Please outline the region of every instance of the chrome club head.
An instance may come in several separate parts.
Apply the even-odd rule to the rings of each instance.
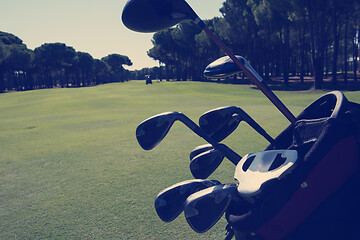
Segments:
[[[211,149],[196,156],[191,160],[190,165],[190,169],[193,176],[198,179],[205,179],[209,177],[218,167],[222,162],[224,158],[223,154],[217,150],[215,149]]]
[[[157,146],[165,137],[175,121],[181,118],[182,114],[178,112],[166,112],[154,116],[149,118],[145,120],[137,127],[136,132],[136,137],[141,147],[146,150],[150,150]]]
[[[215,225],[222,216],[226,210],[233,196],[236,191],[236,184],[222,184],[224,185],[219,185],[202,190],[189,196],[185,204],[184,212],[186,219],[188,223],[194,231],[201,233],[205,232]]]
[[[198,146],[192,150],[189,156],[190,160],[190,161],[196,156],[200,154],[209,150],[214,149],[214,147],[210,144],[206,144]]]
[[[136,137],[141,147],[146,150],[150,150],[157,146],[165,137],[169,131],[174,122],[178,120],[184,124],[196,134],[201,137],[218,150],[233,163],[237,166],[237,164],[241,158],[237,153],[223,144],[220,144],[216,141],[210,137],[195,123],[185,115],[179,112],[168,112],[159,114],[149,118],[141,123],[136,130]]]
[[[237,107],[233,106],[229,106],[227,107],[223,107],[211,110],[203,114],[199,119],[199,125],[208,135],[214,139],[219,142],[226,138],[228,136],[237,128],[239,124],[243,119],[237,112]]]
[[[205,77],[217,79],[219,78],[223,78],[231,76],[235,74],[237,74],[242,71],[241,70],[234,62],[230,57],[226,56],[224,56],[214,61],[208,65],[205,69],[203,73]],[[236,55],[237,58],[245,65],[245,60],[243,57]]]
[[[162,220],[166,222],[170,222],[174,220],[183,210],[185,203],[186,199],[192,194],[196,192],[219,184],[217,181],[195,179],[181,182],[174,185],[160,192],[157,196],[155,200],[155,208],[158,215]]]
[[[241,121],[245,121],[247,123],[256,131],[266,139],[272,144],[275,145],[274,139],[253,119],[243,110],[241,108],[233,106],[227,106],[211,110],[203,114],[199,119],[199,124],[202,129],[211,137],[216,140],[220,142],[228,136],[237,128]]]

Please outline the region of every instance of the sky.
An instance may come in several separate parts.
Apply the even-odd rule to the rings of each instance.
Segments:
[[[158,66],[159,63],[147,56],[146,52],[153,46],[151,42],[153,33],[139,33],[131,31],[124,26],[121,20],[121,12],[127,0],[13,0],[0,0],[0,31],[11,33],[22,39],[29,49],[34,49],[45,43],[51,43],[60,42],[73,47],[78,51],[86,52],[98,59],[113,53],[125,55],[129,57],[133,63],[132,67],[125,66],[128,70],[140,69],[144,67],[149,67]],[[221,16],[219,10],[225,0],[186,0],[189,4],[202,19],[210,19],[216,16]]]

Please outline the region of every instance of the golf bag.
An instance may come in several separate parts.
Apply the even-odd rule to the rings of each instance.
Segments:
[[[287,239],[291,240],[304,239],[360,239],[360,175],[359,171],[360,159],[359,155],[360,149],[360,105],[347,100],[345,96],[339,91],[334,91],[319,98],[309,106],[297,117],[297,121],[282,132],[275,140],[276,149],[294,149],[298,151],[298,159],[294,168],[283,178],[269,181],[262,186],[259,194],[248,199],[239,196],[232,201],[227,210],[226,217],[231,228],[235,230],[236,239],[262,239],[266,240]],[[267,150],[275,149],[274,145],[270,145]]]

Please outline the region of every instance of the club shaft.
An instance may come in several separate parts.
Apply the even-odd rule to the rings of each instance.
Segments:
[[[244,119],[251,127],[261,135],[270,143],[274,145],[275,145],[275,141],[260,125],[254,120],[244,111],[242,109],[238,108],[237,114],[238,114],[240,118]]]
[[[291,123],[295,123],[296,122],[296,118],[290,111],[281,101],[271,90],[265,83],[260,80],[248,69],[241,63],[225,44],[209,30],[200,18],[198,18],[194,20],[203,31],[224,51],[234,62],[249,78],[265,95],[280,111]]]
[[[237,163],[243,158],[230,148],[224,144],[221,144],[214,140],[205,133],[198,125],[185,115],[184,114],[180,122],[182,122],[199,136],[201,137],[209,143],[216,149],[219,151],[235,165],[239,164]]]

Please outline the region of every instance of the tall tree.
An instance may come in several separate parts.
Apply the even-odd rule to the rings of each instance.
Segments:
[[[230,47],[236,53],[240,53],[251,61],[254,57],[254,49],[255,41],[258,30],[255,18],[252,11],[251,7],[254,3],[247,0],[226,0],[220,10],[224,18],[230,25],[227,36]]]
[[[206,66],[224,54],[216,44],[210,39],[206,33],[202,31],[197,35],[195,36],[196,46],[199,61],[197,66],[198,72],[197,70],[198,77],[195,79],[201,80],[203,77],[202,73]],[[212,18],[214,19],[204,21],[209,29],[217,35],[221,40],[225,42],[228,40],[226,38],[228,31],[229,24],[222,18]]]
[[[8,48],[6,46],[1,40],[0,42],[0,93],[4,92],[5,90],[5,81],[4,77],[5,71],[5,65],[4,63],[7,58],[9,54]]]
[[[42,45],[34,50],[35,56],[35,63],[38,67],[40,74],[44,80],[43,82],[47,88],[51,88],[59,84],[59,85],[63,86],[64,71],[67,69],[75,62],[76,52],[74,48],[67,46],[63,43],[47,43]]]
[[[354,81],[357,81],[357,75],[359,64],[358,62],[360,47],[360,2],[356,0],[353,0],[354,7],[353,8],[354,12],[353,17],[353,28],[352,32],[354,37],[353,44],[353,56],[352,54],[353,62],[353,67],[354,77]]]
[[[93,69],[94,61],[93,57],[88,53],[82,52],[77,52],[78,63],[78,67],[80,72],[80,76],[82,84],[82,86],[86,86],[90,85],[91,81],[92,73]]]
[[[101,60],[97,59],[95,59],[93,64],[94,68],[95,82],[96,85],[99,84],[107,83],[108,81],[108,74],[110,70],[110,69],[109,65],[105,62]]]
[[[33,52],[27,48],[20,38],[10,33],[0,32],[0,92],[2,92],[6,89],[11,89],[26,90],[27,88],[31,88],[27,72],[30,68],[33,58]],[[7,82],[5,82],[5,73],[7,76]]]
[[[132,63],[128,56],[117,54],[111,54],[107,56],[102,58],[101,60],[105,62],[109,65],[111,69],[114,74],[114,81],[117,82],[122,82],[124,81],[123,74],[125,70],[124,71],[123,65],[132,66]]]
[[[148,56],[149,56],[155,60],[157,60],[161,63],[165,64],[166,79],[168,80],[173,77],[170,73],[171,73],[171,67],[176,65],[177,60],[175,42],[172,32],[175,29],[171,28],[170,29],[166,29],[158,32],[153,35],[152,42],[154,46],[147,52]]]
[[[28,84],[28,79],[27,74],[30,69],[31,64],[33,60],[33,53],[31,50],[27,49],[25,45],[13,45],[10,49],[10,55],[6,60],[5,62],[7,66],[7,71],[10,73],[16,73],[16,75],[12,74],[9,74],[13,79],[12,87],[18,90],[27,90],[27,88],[31,89],[33,87]]]
[[[333,34],[333,52],[332,71],[332,81],[333,85],[336,85],[337,81],[338,54],[339,50],[340,32],[341,26],[339,22],[340,18],[339,7],[339,1],[335,0],[331,0],[329,3],[333,5],[332,14],[332,24],[333,24],[332,28]]]
[[[175,50],[178,57],[177,62],[177,68],[185,81],[190,74],[194,80],[197,75],[196,70],[199,65],[199,55],[197,49],[195,37],[202,31],[193,21],[184,21],[177,25],[177,27],[172,31],[172,35],[175,42]]]
[[[322,88],[324,69],[324,55],[326,47],[327,32],[328,30],[327,26],[329,26],[327,22],[329,14],[329,8],[328,4],[324,4],[324,1],[320,0],[307,0],[305,1],[308,14],[308,19],[310,31],[310,40],[312,59],[312,64],[314,72],[315,77],[315,81],[314,85],[315,89],[320,89]]]

